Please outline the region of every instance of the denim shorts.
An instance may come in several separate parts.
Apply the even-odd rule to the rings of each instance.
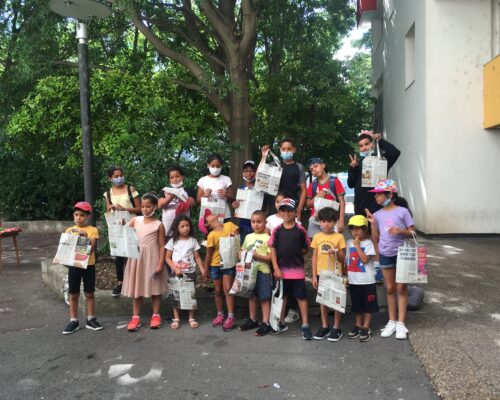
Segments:
[[[258,270],[257,275],[256,283],[251,297],[257,296],[260,301],[270,300],[272,292],[271,290],[272,282],[271,273],[264,273]]]
[[[396,266],[397,259],[397,255],[393,256],[384,256],[383,254],[379,254],[379,258],[380,266],[381,269],[386,269],[395,268]]]
[[[231,276],[235,276],[236,272],[235,267],[234,267],[227,269],[222,269],[219,267],[210,266],[209,270],[210,276],[212,280],[220,280],[225,275]]]

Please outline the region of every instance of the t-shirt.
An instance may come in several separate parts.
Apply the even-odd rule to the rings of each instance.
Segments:
[[[281,166],[283,170],[278,191],[279,193],[283,193],[286,197],[294,199],[296,201],[298,201],[300,196],[300,184],[305,183],[305,173],[303,165],[299,163],[295,162],[291,164],[287,164],[282,161]]]
[[[173,251],[172,256],[173,261],[179,268],[183,273],[194,273],[196,270],[196,265],[195,261],[194,252],[199,250],[200,246],[196,239],[190,237],[186,240],[180,239],[174,242],[171,238],[165,246],[166,249]]]
[[[113,205],[119,205],[125,208],[133,208],[136,206],[135,205],[131,203],[128,192],[128,189],[126,189],[125,193],[119,194],[115,194],[113,193],[113,189],[112,187],[109,191],[111,199],[110,198],[110,203]],[[135,190],[131,192],[133,198],[139,197],[139,193],[134,189]],[[108,194],[108,192],[104,192],[104,196],[107,200]],[[134,213],[130,213],[131,217],[135,217],[137,215]]]
[[[266,233],[256,233],[254,232],[247,235],[241,249],[249,251],[253,249],[255,253],[265,256],[270,254],[271,250],[268,245],[268,242],[270,238],[270,235]],[[256,263],[257,269],[263,273],[270,274],[270,268],[269,264],[265,262],[260,261]]]
[[[376,282],[375,277],[376,272],[373,261],[373,256],[376,254],[373,242],[369,239],[361,240],[360,247],[367,256],[371,256],[369,262],[365,264],[360,259],[357,251],[351,240],[348,241],[347,256],[346,254],[348,276],[350,284],[359,285],[372,284]]]
[[[208,175],[199,179],[197,186],[203,190],[210,189],[212,190],[211,196],[215,198],[219,197],[217,193],[218,190],[225,189],[229,188],[232,184],[230,177],[224,175],[220,175],[217,177],[212,177]],[[231,218],[231,212],[228,204],[226,199],[225,204],[225,218]]]
[[[277,214],[269,215],[266,219],[266,227],[272,234],[273,230],[283,223],[283,219]],[[296,224],[297,224],[301,225],[300,221],[296,218],[295,220]]]
[[[329,251],[336,247],[340,251],[346,248],[346,243],[344,238],[341,234],[334,232],[328,234],[323,232],[318,232],[320,233],[315,234],[311,243],[311,248],[316,249],[318,253],[317,264],[317,275],[319,275],[321,270],[329,270],[329,262],[333,263],[335,259],[333,254],[329,256],[328,251]],[[335,269],[336,272],[342,272],[342,264],[338,261],[337,261]]]
[[[385,256],[396,256],[398,251],[399,246],[403,245],[405,237],[403,234],[393,235],[388,232],[391,227],[397,227],[405,229],[415,224],[407,208],[397,206],[396,208],[389,210],[381,209],[373,214],[376,220],[380,236],[379,243],[379,252]]]
[[[233,223],[229,221],[229,222],[224,223],[222,231],[216,231],[212,230],[207,237],[207,248],[214,247],[214,251],[210,265],[210,266],[215,267],[220,267],[221,261],[219,247],[220,237],[228,237],[236,233],[239,228]]]
[[[166,236],[172,236],[171,226],[175,218],[179,215],[185,215],[190,217],[190,211],[189,209],[182,213],[176,215],[176,210],[179,205],[181,201],[176,195],[169,204],[167,204],[166,208],[162,209],[162,222],[164,226],[165,230]],[[194,198],[196,197],[193,191],[188,189],[183,188],[187,196]],[[162,196],[165,197],[166,192],[163,191],[167,189],[166,187],[162,189]]]
[[[71,233],[75,235],[79,234],[76,230],[80,231],[81,230],[86,232],[89,239],[99,239],[99,232],[97,228],[93,226],[89,225],[87,225],[83,227],[79,227],[76,225],[73,226],[66,229],[65,233]],[[93,248],[89,256],[88,265],[95,265],[95,252]]]
[[[295,224],[292,228],[288,229],[281,225],[273,231],[269,244],[276,249],[278,265],[282,273],[282,279],[303,279],[305,278],[303,249],[308,249],[310,242],[307,233],[301,225]]]
[[[306,193],[307,197],[312,199],[320,191],[324,189],[330,189],[330,178],[323,184],[318,181],[316,193],[313,193],[313,182],[309,183]],[[326,194],[325,199],[337,201],[338,203],[338,196],[345,195],[345,190],[340,180],[336,178],[334,180],[335,189],[337,196],[337,198],[329,194]],[[314,206],[311,211],[311,216],[315,215]]]

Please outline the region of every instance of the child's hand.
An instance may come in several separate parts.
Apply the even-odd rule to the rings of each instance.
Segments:
[[[276,279],[278,280],[282,278],[282,274],[280,269],[279,268],[275,268],[273,273],[275,278]]]
[[[212,193],[212,190],[208,188],[204,190],[204,197],[210,197]]]
[[[114,209],[117,211],[121,211],[125,210],[125,208],[118,204],[116,204],[115,206],[114,204]]]
[[[380,133],[376,133],[373,135],[373,139],[377,141],[381,139],[382,138],[382,134]]]
[[[339,221],[337,224],[337,229],[338,233],[342,233],[345,229],[345,225],[340,223]]]
[[[176,196],[174,194],[170,193],[166,192],[168,193],[165,193],[165,199],[169,202],[171,202]]]
[[[350,163],[350,167],[353,168],[358,166],[357,154],[351,155],[349,153]]]
[[[360,244],[360,240],[358,236],[354,236],[353,239],[353,243],[355,247],[359,247]]]
[[[338,252],[338,248],[336,247],[334,247],[328,251],[328,254],[331,255],[339,253]]]
[[[238,200],[234,200],[236,201],[233,201],[232,206],[234,208],[238,208],[240,206],[240,202]]]
[[[398,227],[392,227],[388,229],[389,234],[394,235],[403,234],[404,230]]]
[[[270,150],[270,149],[269,145],[264,145],[261,150],[262,155],[263,159],[265,157],[267,157],[267,155]]]
[[[226,189],[220,189],[216,191],[218,192],[217,193],[220,198],[225,198],[226,196]]]
[[[88,237],[87,231],[86,233],[84,230],[80,230],[79,233],[80,236],[84,237]]]
[[[368,222],[370,222],[370,224],[374,224],[376,223],[375,219],[373,215],[369,210],[365,208],[365,211]]]
[[[316,193],[316,197],[318,197],[322,198],[326,197],[327,194],[325,190],[321,190]]]
[[[315,274],[312,278],[312,285],[316,290],[318,286],[318,280],[316,275]]]
[[[163,264],[160,265],[156,268],[155,273],[157,275],[161,274],[163,270]]]

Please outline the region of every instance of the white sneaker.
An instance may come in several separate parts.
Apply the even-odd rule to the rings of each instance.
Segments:
[[[395,334],[396,339],[407,339],[407,336],[408,330],[403,322],[397,322],[396,327],[396,336]]]
[[[381,337],[389,337],[393,335],[396,331],[396,327],[397,327],[396,321],[393,321],[389,320],[385,327],[381,329]]]
[[[290,308],[284,320],[285,325],[286,324],[290,324],[298,321],[300,318],[299,314],[295,310],[291,309]]]

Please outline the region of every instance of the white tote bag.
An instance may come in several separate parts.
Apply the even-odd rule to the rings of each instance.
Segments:
[[[183,277],[176,277],[169,278],[169,296],[173,303],[178,309],[183,310],[193,310],[197,309],[197,304],[195,288],[195,282],[191,280],[187,280]]]
[[[380,153],[379,144],[377,140],[375,140],[376,144],[377,154],[373,155],[371,154],[363,159],[362,164],[362,187],[368,187],[372,188],[375,187],[379,180],[383,180],[387,179],[387,161]]]
[[[231,288],[229,292],[230,294],[246,298],[249,298],[252,294],[255,287],[256,282],[257,278],[257,266],[253,258],[253,251],[243,251],[241,257],[240,262],[236,264],[236,272],[235,279]]]
[[[277,166],[265,163],[265,161],[260,163],[256,172],[256,179],[254,188],[259,191],[267,193],[274,196],[277,195],[282,174],[283,170],[280,162],[276,155],[270,151],[269,152]]]
[[[273,291],[271,301],[270,317],[269,322],[272,329],[279,332],[279,323],[281,318],[281,314],[283,305],[283,282],[281,278],[277,284],[275,289]]]
[[[240,248],[240,235],[234,235],[236,236],[221,237],[219,241],[219,247],[221,262],[220,269],[228,269],[232,268],[237,264],[238,260],[238,252]]]
[[[403,245],[398,248],[396,268],[396,277],[395,279],[397,283],[423,284],[427,284],[427,250],[426,246],[420,246],[416,238],[416,234],[413,233],[413,243],[409,240],[405,240]]]
[[[319,225],[318,213],[322,209],[327,207],[332,208],[337,211],[338,211],[340,207],[340,203],[334,200],[327,199],[323,197],[314,196],[314,216],[310,217],[309,222],[314,224]],[[335,195],[328,189],[322,189],[328,194],[335,198]]]
[[[332,267],[330,261],[328,270],[324,270],[320,271],[319,282],[317,293],[316,302],[345,314],[347,293],[346,289],[347,279],[341,275],[337,275],[335,271],[337,262],[335,257],[335,262]]]
[[[235,209],[235,216],[238,218],[250,219],[253,212],[257,210],[261,210],[262,208],[264,197],[264,193],[257,190],[247,189],[238,189],[237,191],[236,200],[240,203],[239,207]]]
[[[213,215],[217,215],[219,222],[223,223],[225,216],[226,205],[226,201],[227,200],[212,196],[207,197],[201,197],[200,218],[204,217],[205,209],[210,209]]]

